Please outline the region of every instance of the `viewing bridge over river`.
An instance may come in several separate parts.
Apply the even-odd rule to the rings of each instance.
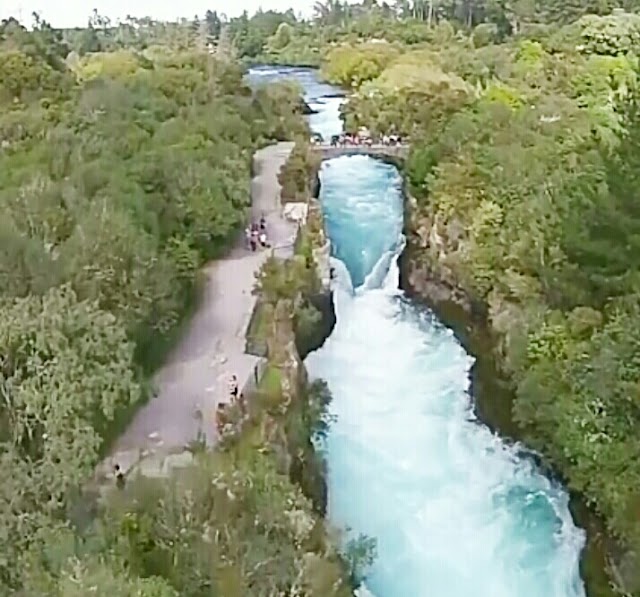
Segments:
[[[408,156],[409,146],[405,144],[401,145],[385,145],[381,144],[365,145],[332,145],[325,143],[312,146],[313,151],[320,155],[323,160],[331,159],[347,155],[367,155],[372,157],[387,158],[391,160],[404,160]]]

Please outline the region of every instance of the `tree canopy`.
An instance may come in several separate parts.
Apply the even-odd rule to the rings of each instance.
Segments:
[[[219,452],[200,454],[179,480],[128,480],[125,489],[94,497],[92,478],[96,467],[126,417],[149,397],[148,375],[159,363],[196,293],[200,266],[228,251],[246,222],[250,201],[251,160],[255,149],[266,143],[309,135],[301,114],[299,89],[282,84],[251,90],[244,85],[243,68],[224,52],[213,54],[201,38],[221,35],[221,21],[211,12],[196,28],[193,22],[165,24],[142,20],[115,26],[96,13],[86,29],[61,32],[38,20],[31,32],[12,19],[1,24],[0,34],[0,320],[0,460],[7,474],[0,490],[0,594],[83,596],[88,594],[156,597],[296,594],[343,597],[349,594],[348,568],[339,555],[317,510],[261,439],[256,426]],[[304,414],[298,433],[308,442],[315,420]]]

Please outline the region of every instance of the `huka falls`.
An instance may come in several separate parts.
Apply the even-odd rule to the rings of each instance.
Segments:
[[[327,463],[330,522],[349,536],[363,535],[376,541],[376,558],[365,576],[362,591],[377,597],[578,597],[586,595],[579,567],[586,534],[574,524],[568,506],[568,494],[560,484],[546,477],[518,446],[506,443],[476,418],[469,390],[469,371],[473,362],[448,328],[428,309],[407,298],[399,286],[398,259],[404,248],[402,180],[397,167],[363,155],[340,157],[323,162],[320,174],[320,200],[332,252],[333,292],[337,324],[322,347],[308,356],[305,363],[312,377],[325,379],[332,394],[332,423],[322,450]],[[261,66],[250,71],[251,80],[295,79],[303,86],[306,101],[316,113],[310,117],[311,129],[326,137],[340,132],[338,89],[319,83],[313,70]]]
[[[0,458],[7,473],[0,487],[0,597],[640,597],[640,59],[640,2],[502,3],[405,0],[242,0],[209,6],[148,4],[124,14],[117,3],[104,3],[87,14],[76,4],[43,3],[36,11],[0,0]]]

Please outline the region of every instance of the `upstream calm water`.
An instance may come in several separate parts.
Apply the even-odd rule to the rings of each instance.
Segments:
[[[249,84],[253,86],[286,79],[297,82],[304,92],[305,101],[316,113],[309,116],[309,123],[314,132],[320,133],[328,141],[332,135],[339,134],[342,130],[339,109],[344,99],[340,97],[341,93],[337,88],[319,81],[316,73],[313,69],[303,68],[259,67],[250,70],[247,77]]]
[[[403,248],[402,225],[403,211],[399,174],[390,166],[362,156],[337,158],[323,164],[321,198],[334,255],[337,278],[335,286],[336,328],[323,347],[308,357],[306,363],[311,375],[326,379],[333,394],[332,412],[337,416],[325,445],[329,476],[329,516],[335,525],[376,538],[378,555],[366,579],[367,588],[377,597],[584,597],[578,562],[585,534],[571,522],[566,491],[540,474],[533,464],[475,420],[468,391],[468,371],[473,362],[451,334],[428,310],[419,307],[404,297],[398,286],[397,257]]]

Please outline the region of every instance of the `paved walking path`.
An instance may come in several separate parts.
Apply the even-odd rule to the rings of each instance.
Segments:
[[[184,335],[154,379],[157,395],[139,410],[124,433],[115,444],[111,457],[103,463],[102,473],[110,472],[116,461],[126,471],[140,460],[141,452],[164,470],[160,457],[174,451],[180,452],[202,430],[209,444],[216,443],[215,412],[217,402],[229,400],[229,381],[232,374],[237,375],[241,388],[260,359],[245,353],[245,333],[255,302],[252,292],[256,272],[270,253],[267,249],[253,253],[243,245],[237,247],[226,258],[208,264],[204,269],[206,284],[200,304]],[[252,182],[252,214],[255,222],[264,214],[270,241],[280,256],[292,253],[297,226],[283,218],[277,174],[293,148],[293,143],[283,142],[259,150],[254,157],[255,176]]]

